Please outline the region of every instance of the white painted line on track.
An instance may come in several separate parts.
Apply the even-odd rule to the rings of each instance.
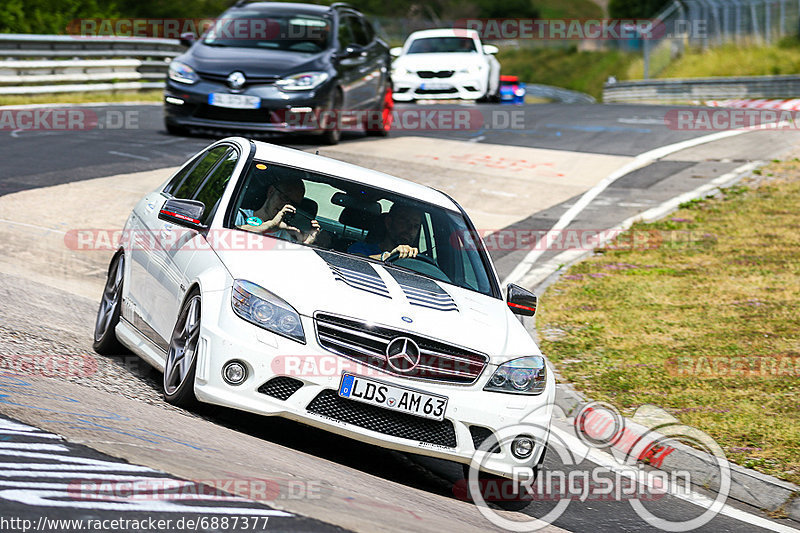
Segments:
[[[512,283],[519,283],[529,273],[540,256],[549,249],[550,242],[560,231],[564,229],[602,192],[617,180],[622,177],[657,160],[679,151],[715,141],[743,134],[755,130],[743,128],[741,129],[724,131],[661,147],[641,154],[629,163],[616,170],[588,191],[569,209],[565,212],[543,238],[542,245],[528,253],[522,260],[503,281],[503,286]]]
[[[59,230],[31,224],[27,223],[13,221],[2,219],[0,219],[0,223],[15,225],[37,229],[49,232],[60,233],[58,234],[66,235],[66,232]]]
[[[0,442],[0,449],[32,450],[37,451],[70,451],[67,447],[60,444],[32,443],[8,442]]]
[[[577,437],[558,427],[553,426],[550,431],[557,435],[573,454],[580,457],[584,457],[593,463],[615,472],[632,474],[631,479],[644,481],[648,488],[660,491],[664,490],[663,486],[655,483],[655,478],[648,473],[645,477],[640,469],[634,466],[621,464],[609,454],[601,451],[596,448],[589,448]],[[799,530],[738,509],[727,504],[722,504],[718,514],[765,529],[783,533],[800,533]],[[709,509],[715,501],[702,494],[692,491],[677,490],[669,484],[667,493],[672,496],[704,508]]]
[[[140,160],[150,161],[150,158],[143,156],[136,155],[123,152],[113,151],[108,151],[107,153],[120,156],[127,157]]]
[[[702,196],[718,188],[730,185],[741,179],[742,175],[763,164],[763,161],[755,161],[741,166],[693,190],[670,199],[655,207],[628,218],[618,225],[603,232],[601,237],[594,244],[595,249],[614,238],[620,233],[630,228],[633,223],[638,221],[651,222],[659,219],[675,209],[682,203]],[[563,266],[571,264],[586,255],[590,254],[592,250],[582,249],[571,249],[563,252],[534,269],[530,270],[520,281],[523,285],[532,287],[537,285]]]

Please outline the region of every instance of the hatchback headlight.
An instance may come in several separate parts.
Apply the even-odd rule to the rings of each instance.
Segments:
[[[325,72],[307,72],[286,77],[277,81],[276,84],[281,90],[290,91],[310,90],[316,88],[326,81],[330,76]]]
[[[264,288],[244,280],[236,280],[233,285],[232,298],[232,306],[235,313],[242,318],[256,325],[279,335],[284,336],[305,344],[305,337],[300,317],[296,310],[285,301]]]
[[[179,61],[173,61],[169,63],[168,74],[169,78],[174,81],[185,84],[193,84],[199,81],[199,77],[193,68]]]
[[[503,392],[516,394],[537,395],[544,391],[546,383],[546,364],[544,358],[540,356],[530,356],[511,360],[499,366],[488,383],[484,388],[485,391]]]

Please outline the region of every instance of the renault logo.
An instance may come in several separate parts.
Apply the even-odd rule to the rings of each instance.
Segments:
[[[228,76],[227,81],[229,85],[232,89],[239,89],[243,87],[246,81],[245,75],[239,71],[235,71]]]
[[[420,361],[420,350],[418,345],[411,339],[407,337],[398,337],[391,341],[386,348],[387,361],[390,367],[397,372],[406,373],[410,372],[416,368]]]

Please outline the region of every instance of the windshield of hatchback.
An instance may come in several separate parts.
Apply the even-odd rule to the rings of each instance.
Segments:
[[[477,52],[473,39],[461,37],[434,37],[432,38],[423,38],[415,39],[410,45],[406,54],[431,53],[464,53]]]
[[[493,285],[487,269],[488,257],[461,213],[389,191],[334,177],[266,162],[254,161],[229,214],[228,226],[371,261],[381,262],[389,268],[413,273],[488,295],[493,295]],[[399,247],[416,250],[416,257],[401,257],[399,253],[390,254]]]
[[[207,33],[202,42],[210,46],[217,46],[247,48],[256,48],[311,53],[318,53],[329,47],[331,21],[325,18],[303,15],[237,11],[233,13],[222,16]]]

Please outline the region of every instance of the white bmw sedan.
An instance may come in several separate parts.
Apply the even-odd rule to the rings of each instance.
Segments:
[[[473,100],[482,99],[492,101],[499,100],[500,64],[494,56],[499,50],[494,46],[482,44],[477,31],[462,29],[436,29],[419,31],[410,35],[402,48],[393,48],[390,52],[395,58],[392,65],[393,97],[395,101],[413,101],[417,99],[455,99]]]
[[[542,354],[516,316],[535,313],[536,296],[513,284],[502,294],[495,270],[467,215],[454,200],[442,192],[389,175],[296,150],[236,137],[218,141],[191,159],[160,187],[143,197],[128,218],[119,249],[111,261],[95,327],[94,346],[99,353],[117,353],[125,346],[162,372],[165,400],[186,408],[199,401],[266,415],[280,416],[383,447],[468,463],[483,444],[482,470],[509,477],[515,467],[539,464],[544,454],[555,393],[554,379]],[[503,431],[522,422],[526,428],[505,442]]]

